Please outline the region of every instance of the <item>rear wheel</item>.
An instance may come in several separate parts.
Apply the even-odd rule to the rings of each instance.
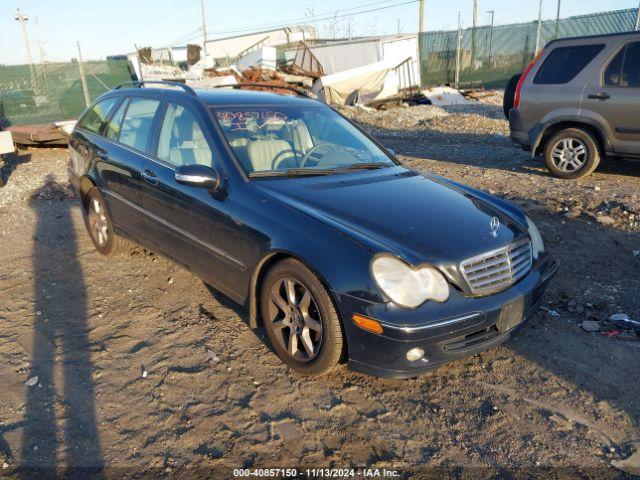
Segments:
[[[544,149],[544,155],[546,166],[552,174],[560,178],[567,179],[574,179],[581,178],[592,173],[597,167],[600,161],[600,150],[596,139],[587,131],[577,128],[569,128],[560,131],[553,135],[546,143]]]
[[[126,251],[130,246],[129,242],[115,233],[113,229],[113,225],[100,192],[97,188],[92,188],[88,193],[86,197],[84,217],[87,230],[96,249],[103,255],[112,255]]]
[[[300,262],[294,259],[287,259],[275,265],[268,273],[263,282],[261,293],[261,313],[265,329],[275,353],[291,368],[305,375],[320,375],[330,372],[338,365],[343,349],[344,343],[342,327],[335,308],[327,291],[315,275]]]

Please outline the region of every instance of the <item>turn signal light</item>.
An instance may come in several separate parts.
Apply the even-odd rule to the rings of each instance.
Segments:
[[[377,334],[383,334],[383,329],[380,323],[373,319],[356,314],[355,313],[352,317],[353,322],[357,325],[363,329]]]

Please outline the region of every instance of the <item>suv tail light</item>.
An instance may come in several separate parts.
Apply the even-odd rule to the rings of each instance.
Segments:
[[[518,108],[520,103],[521,97],[521,91],[524,83],[527,77],[531,71],[533,67],[537,61],[541,56],[545,50],[541,50],[534,58],[529,64],[521,76],[517,84],[514,97],[514,101],[513,108]]]

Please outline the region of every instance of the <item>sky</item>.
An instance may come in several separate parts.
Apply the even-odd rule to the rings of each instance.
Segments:
[[[19,64],[27,62],[27,54],[20,25],[15,19],[16,9],[20,8],[29,19],[26,25],[34,62],[47,61],[67,61],[78,56],[76,42],[80,42],[83,58],[89,60],[102,59],[106,56],[134,51],[136,47],[178,45],[202,41],[200,0],[111,0],[107,2],[86,0],[0,0],[0,64]],[[239,0],[233,1],[205,0],[205,5],[208,39],[233,35],[241,32],[258,31],[283,24],[311,23],[315,25],[321,35],[333,35],[334,29],[346,36],[350,28],[352,36],[417,32],[418,28],[418,0]],[[459,11],[463,26],[471,26],[473,0],[425,0],[425,30],[455,30]],[[487,10],[495,10],[495,24],[504,24],[537,20],[539,0],[478,0],[479,24],[487,24],[491,20]],[[604,11],[638,7],[639,0],[562,0],[562,17]],[[543,19],[555,18],[558,0],[543,0]],[[335,15],[340,17],[332,22],[325,19]]]

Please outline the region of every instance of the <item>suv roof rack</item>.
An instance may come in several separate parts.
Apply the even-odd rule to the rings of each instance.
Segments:
[[[223,85],[217,85],[212,88],[224,88],[241,89],[247,87],[257,87],[278,90],[276,89],[284,90],[288,90],[293,92],[300,96],[308,98],[313,98],[301,89],[297,89],[294,87],[268,84],[258,83],[239,83],[241,84]]]
[[[183,83],[169,81],[151,80],[145,81],[137,81],[125,82],[118,85],[113,88],[116,90],[129,86],[136,88],[142,88],[144,84],[157,84],[164,85],[181,88],[186,92],[194,96],[198,96],[197,95],[193,88]]]

